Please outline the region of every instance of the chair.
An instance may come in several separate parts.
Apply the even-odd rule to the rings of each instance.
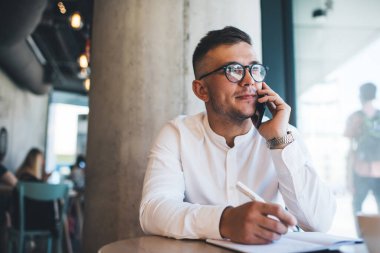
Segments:
[[[24,244],[27,238],[32,238],[35,236],[43,236],[47,238],[47,252],[51,253],[53,235],[50,230],[25,230],[25,197],[33,200],[42,201],[63,201],[63,205],[59,210],[59,219],[57,240],[55,242],[56,252],[61,252],[62,242],[62,230],[67,208],[68,198],[68,186],[65,184],[52,184],[32,182],[19,182],[17,186],[19,211],[18,212],[19,224],[17,228],[9,228],[8,249],[8,253],[12,253],[12,246],[14,242],[17,244],[17,253],[22,253],[24,249]]]

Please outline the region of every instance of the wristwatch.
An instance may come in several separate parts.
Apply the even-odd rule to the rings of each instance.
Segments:
[[[275,148],[284,144],[288,144],[293,142],[294,140],[294,138],[291,131],[288,131],[286,135],[278,138],[274,138],[267,141],[267,147],[271,149],[275,149]]]

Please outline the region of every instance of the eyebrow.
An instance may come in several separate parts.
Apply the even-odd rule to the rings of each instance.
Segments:
[[[257,61],[252,61],[251,60],[250,65],[255,64],[261,64],[261,62]]]
[[[241,63],[236,61],[232,61],[228,62],[222,65],[223,66],[229,65],[232,64],[239,64],[245,66]],[[252,61],[248,64],[250,65],[257,64],[262,64],[258,61]]]

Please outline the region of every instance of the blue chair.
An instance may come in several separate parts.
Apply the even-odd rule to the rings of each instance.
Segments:
[[[18,212],[19,224],[17,228],[9,228],[8,249],[8,253],[12,253],[12,249],[13,243],[16,243],[18,253],[22,253],[23,252],[26,239],[35,237],[36,236],[47,237],[47,252],[51,253],[52,249],[52,239],[56,238],[55,242],[56,252],[61,252],[63,232],[63,224],[65,217],[67,208],[69,187],[65,184],[52,184],[32,182],[19,182],[17,186],[18,194],[18,203],[19,207]],[[40,201],[54,201],[63,203],[59,211],[59,216],[58,233],[57,237],[54,237],[50,230],[25,230],[25,197],[29,199]]]

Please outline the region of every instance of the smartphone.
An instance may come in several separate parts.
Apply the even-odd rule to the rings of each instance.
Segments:
[[[257,130],[260,126],[262,122],[262,121],[265,111],[266,106],[265,103],[262,103],[256,102],[256,109],[254,114],[251,118],[251,119],[253,123]]]

